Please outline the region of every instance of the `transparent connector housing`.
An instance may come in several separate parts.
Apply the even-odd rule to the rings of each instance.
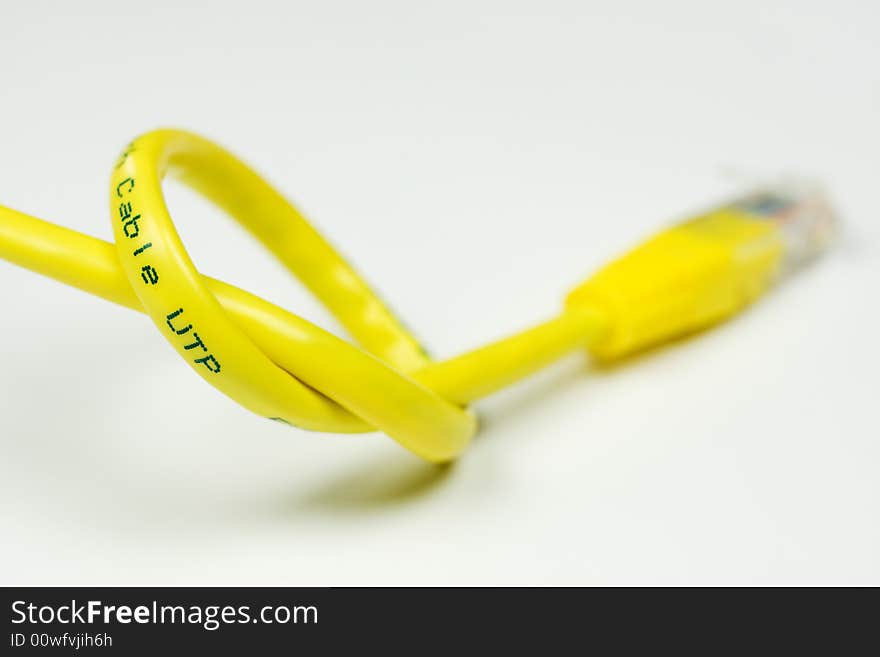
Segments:
[[[839,231],[840,222],[820,185],[810,181],[798,180],[789,180],[760,187],[754,191],[733,201],[730,206],[755,217],[772,221],[778,226],[784,245],[784,250],[778,274],[786,275],[814,259],[827,249]]]

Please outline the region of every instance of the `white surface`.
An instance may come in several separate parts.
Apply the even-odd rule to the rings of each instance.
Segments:
[[[739,318],[705,335],[602,373],[577,356],[478,406],[486,427],[464,459],[445,471],[423,464],[380,434],[352,437],[312,435],[253,417],[193,376],[145,318],[0,262],[0,584],[413,584],[880,583],[880,433],[877,419],[880,253],[880,53],[878,4],[867,2],[542,2],[529,3],[293,2],[190,3],[13,2],[0,11],[0,203],[109,239],[105,184],[115,155],[133,135],[164,124],[189,128],[215,138],[254,164],[302,207],[395,307],[438,357],[450,356],[554,313],[567,290],[607,259],[670,220],[743,187],[731,170],[757,176],[795,171],[825,181],[847,223],[836,251]],[[169,201],[183,236],[201,270],[251,289],[331,328],[327,314],[236,227],[187,192],[169,185]]]

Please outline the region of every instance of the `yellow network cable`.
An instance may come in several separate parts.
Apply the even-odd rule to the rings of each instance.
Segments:
[[[561,315],[518,334],[444,362],[432,362],[417,342],[362,279],[288,201],[232,154],[198,135],[176,130],[155,130],[136,139],[122,153],[112,174],[109,196],[115,245],[0,206],[0,257],[113,302],[146,313],[189,366],[212,385],[254,413],[310,430],[329,432],[363,432],[380,429],[419,456],[438,463],[458,457],[476,431],[476,421],[465,405],[528,375],[570,351],[585,347],[602,359],[613,359],[705,327],[731,315],[767,288],[778,273],[822,248],[830,233],[834,217],[818,193],[795,184],[759,191],[663,232],[598,273],[570,294]],[[187,254],[165,205],[161,183],[166,174],[182,181],[237,219],[323,302],[359,344],[360,348],[285,310],[236,287],[200,274]]]

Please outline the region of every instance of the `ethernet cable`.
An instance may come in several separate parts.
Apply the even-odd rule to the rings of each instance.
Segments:
[[[216,144],[194,134],[177,130],[156,130],[137,138],[124,149],[113,170],[109,192],[114,245],[0,206],[0,257],[118,304],[147,314],[165,339],[198,375],[241,405],[259,415],[313,431],[348,433],[381,430],[417,455],[438,464],[458,457],[477,430],[477,422],[467,405],[534,372],[571,351],[586,348],[597,358],[608,362],[707,327],[737,313],[782,275],[823,250],[834,231],[835,216],[817,187],[794,182],[762,188],[662,232],[604,268],[569,294],[559,316],[504,339],[443,362],[432,361],[418,342],[360,276],[284,197],[244,163]],[[166,174],[182,181],[235,218],[323,303],[358,344],[353,344],[251,293],[199,273],[177,233],[164,200],[161,183]]]

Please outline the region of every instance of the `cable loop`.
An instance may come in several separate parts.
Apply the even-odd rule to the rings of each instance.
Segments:
[[[203,138],[181,131],[161,130],[139,137],[124,150],[114,170],[110,190],[111,215],[118,256],[131,287],[160,332],[194,371],[216,388],[255,413],[308,429],[345,432],[380,429],[423,457],[436,461],[450,460],[462,450],[476,429],[474,417],[378,358],[291,314],[228,285],[224,289],[239,311],[232,319],[192,263],[172,222],[162,194],[161,181],[166,174],[183,181],[234,217],[302,280],[344,325],[398,366],[419,366],[428,362],[413,339],[363,281],[290,203],[236,157]]]

